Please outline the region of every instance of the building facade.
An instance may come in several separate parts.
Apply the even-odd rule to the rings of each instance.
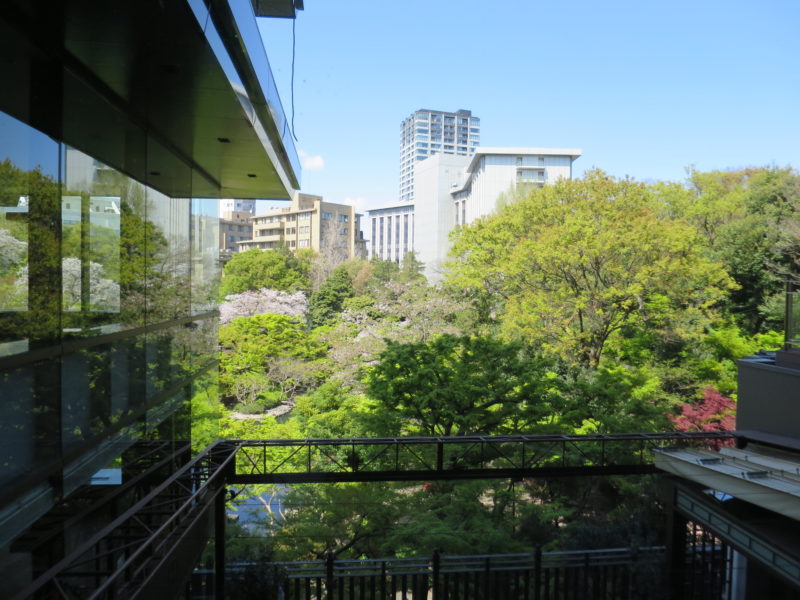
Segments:
[[[439,154],[458,156],[471,156],[480,144],[480,119],[472,115],[471,111],[461,109],[455,112],[448,112],[425,109],[419,109],[401,122],[400,157],[400,179],[399,202],[403,204],[415,204],[415,164],[427,158]]]
[[[256,199],[244,199],[240,198],[232,199],[231,198],[219,200],[219,211],[221,215],[228,213],[238,212],[239,213],[247,213],[251,216],[255,214],[256,206]]]
[[[677,599],[693,597],[691,570],[703,561],[709,547],[727,548],[725,582],[729,595],[720,597],[747,600],[766,598],[786,600],[800,597],[800,426],[800,408],[797,391],[800,380],[800,291],[789,289],[786,304],[786,339],[783,349],[776,352],[763,352],[739,360],[735,445],[712,448],[679,448],[663,450],[656,454],[656,465],[668,474],[664,500],[668,519],[668,548],[670,580],[673,586],[670,597]],[[697,531],[702,531],[706,541],[705,546],[697,543]]]
[[[501,195],[515,188],[528,186],[537,187],[555,183],[559,179],[572,179],[572,163],[582,155],[580,149],[531,148],[480,148],[472,157],[464,172],[461,182],[449,191],[452,200],[455,226],[469,224],[479,218],[493,213],[497,208],[497,202]]]
[[[252,217],[252,213],[248,212],[235,212],[221,212],[219,223],[219,249],[222,261],[224,261],[239,250],[239,243],[251,240],[253,227]]]
[[[337,261],[366,256],[366,244],[361,229],[361,214],[356,213],[353,206],[327,202],[320,196],[300,193],[296,193],[289,207],[250,217],[253,235],[251,240],[237,243],[241,252],[254,248],[266,250],[284,246],[291,250],[310,249]]]
[[[414,217],[416,225],[416,234],[413,246],[417,259],[424,264],[426,277],[434,282],[441,278],[451,245],[449,235],[455,227],[468,224],[497,210],[498,202],[503,195],[523,186],[542,186],[572,176],[572,164],[582,153],[577,149],[525,148],[477,148],[473,156],[435,155],[415,164],[416,195],[417,199],[414,205]]]
[[[368,217],[368,233],[370,237],[367,241],[370,259],[392,261],[399,264],[407,253],[414,251],[415,226],[414,205],[406,204],[385,207],[367,211]]]
[[[212,441],[200,435],[192,416],[192,399],[213,389],[217,370],[218,198],[288,198],[299,185],[299,163],[278,96],[270,84],[269,67],[250,0],[202,3],[144,1],[93,3],[65,0],[47,4],[8,0],[0,6],[0,265],[0,566],[0,597],[25,597],[87,596],[127,559],[123,544],[86,549],[110,558],[87,561],[51,580],[52,567],[81,551],[127,509],[191,464],[193,453]],[[143,598],[176,598],[185,592],[186,577],[205,546],[214,505],[225,499],[224,487],[194,498],[192,535],[174,537],[161,551],[149,578],[135,582],[121,575],[104,597],[133,597],[132,584]]]
[[[417,259],[425,265],[424,275],[431,281],[437,281],[441,276],[450,246],[449,235],[456,225],[453,203],[450,194],[451,190],[465,178],[465,170],[471,159],[467,156],[454,156],[441,154],[430,158],[417,164],[415,170],[418,200],[415,204],[415,216],[417,224],[417,235],[414,249]]]

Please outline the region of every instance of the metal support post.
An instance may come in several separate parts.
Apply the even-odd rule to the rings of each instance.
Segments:
[[[440,555],[439,550],[435,550],[432,559],[432,599],[437,600],[441,597],[440,594],[439,584],[440,566]]]
[[[334,562],[335,558],[333,552],[328,552],[326,558],[326,589],[327,597],[331,599],[334,597],[335,588],[334,573]]]
[[[669,596],[672,600],[683,600],[684,594],[686,567],[687,520],[676,510],[675,503],[676,489],[671,482],[666,485],[665,511],[667,516],[667,537],[666,544],[667,578],[670,587]]]
[[[217,493],[215,500],[214,514],[215,556],[215,600],[224,600],[225,596],[225,583],[226,567],[225,560],[225,536],[226,514],[225,510],[226,502],[226,488],[222,487]]]

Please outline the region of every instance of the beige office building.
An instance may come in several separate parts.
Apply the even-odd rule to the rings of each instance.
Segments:
[[[239,242],[240,252],[254,248],[263,249],[272,249],[283,245],[292,250],[309,248],[321,254],[328,254],[341,260],[366,256],[366,243],[360,228],[360,214],[356,213],[354,206],[325,202],[321,196],[298,193],[293,198],[291,206],[251,217],[253,228],[253,240]]]
[[[226,212],[222,212],[219,221],[219,233],[220,239],[219,243],[220,255],[223,260],[229,259],[232,254],[239,251],[239,242],[246,241],[252,239],[252,214],[248,212],[230,211]]]

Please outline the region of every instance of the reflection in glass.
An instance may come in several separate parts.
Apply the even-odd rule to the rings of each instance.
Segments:
[[[217,201],[170,197],[75,148],[62,145],[0,112],[0,359],[5,360],[0,372],[0,484],[24,517],[8,511],[0,512],[0,525],[16,520],[2,535],[18,534],[60,498],[84,486],[100,468],[107,467],[141,439],[189,440],[192,395],[200,392],[192,380],[215,363],[217,323],[215,318],[184,319],[214,310],[219,276]],[[162,163],[191,181],[192,171],[173,162]],[[36,354],[10,357],[32,350],[44,350],[47,360]]]
[[[120,197],[81,196],[62,196],[62,280],[63,310],[73,312],[120,312],[120,258],[119,254],[120,238]]]
[[[111,323],[120,324],[121,295],[123,282],[121,262],[123,207],[129,196],[136,196],[140,185],[124,175],[74,148],[67,148],[65,163],[66,183],[61,205],[62,231],[62,305],[64,312],[81,313],[83,319],[66,324],[73,333],[87,327]]]
[[[191,290],[190,279],[190,200],[180,198],[170,198],[148,187],[147,196],[147,221],[146,244],[148,259],[146,274],[147,289],[146,302],[149,319],[166,320],[188,315]]]
[[[58,192],[58,146],[51,138],[0,111],[0,356],[27,351],[31,323],[22,312],[29,310],[29,291],[31,284],[29,273],[29,249],[32,234],[46,248],[52,245],[52,234],[36,220],[31,231],[31,209],[39,216]],[[48,337],[47,327],[51,323],[43,323],[42,330],[35,338],[40,339]],[[36,272],[37,277],[44,273],[49,265],[45,265],[44,269]],[[41,285],[43,281],[39,279],[33,285]]]
[[[34,390],[34,368],[20,368],[0,373],[0,451],[2,451],[3,461],[0,470],[0,484],[4,484],[32,467],[36,458],[36,448]]]
[[[216,309],[216,304],[218,293],[218,283],[220,277],[218,199],[192,199],[191,231],[191,278],[192,282],[191,303],[191,314],[197,314]]]

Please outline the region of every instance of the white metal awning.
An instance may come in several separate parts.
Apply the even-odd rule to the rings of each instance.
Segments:
[[[731,448],[724,448],[719,451],[688,449],[668,449],[655,451],[655,464],[659,469],[695,482],[713,490],[724,492],[734,497],[796,520],[800,520],[800,460],[794,461],[788,456],[778,456],[761,452],[756,449],[739,450]]]

